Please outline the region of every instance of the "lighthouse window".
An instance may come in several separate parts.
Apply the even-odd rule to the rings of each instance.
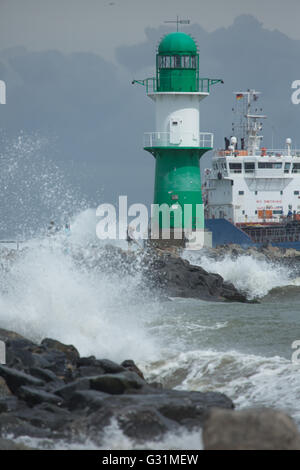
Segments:
[[[177,68],[181,68],[181,56],[178,55],[171,58],[174,60],[174,67]]]
[[[158,58],[158,62],[159,68],[171,68],[171,57],[173,60],[173,57],[169,56],[159,56]]]
[[[176,68],[195,69],[196,67],[196,56],[185,55],[181,56],[179,55],[175,55],[173,56],[158,56],[158,64],[159,68]]]
[[[241,173],[242,171],[242,164],[240,163],[229,163],[229,167],[231,172],[236,173]]]
[[[244,191],[239,191],[238,194],[240,195],[244,195]]]
[[[299,195],[299,191],[294,191],[294,195]]]

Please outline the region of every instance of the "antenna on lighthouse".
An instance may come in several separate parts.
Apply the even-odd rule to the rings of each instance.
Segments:
[[[179,17],[178,15],[176,20],[168,20],[163,22],[166,23],[176,23],[177,25],[177,33],[179,30],[179,24],[190,24],[190,20],[186,19],[179,19]]]

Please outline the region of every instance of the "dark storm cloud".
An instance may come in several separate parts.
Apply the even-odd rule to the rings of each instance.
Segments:
[[[96,54],[86,52],[66,54],[53,50],[34,52],[23,47],[7,49],[0,53],[0,78],[7,82],[7,104],[0,108],[0,126],[8,136],[17,135],[21,129],[28,133],[36,132],[50,139],[46,153],[66,172],[71,183],[97,202],[115,200],[119,194],[128,194],[133,201],[150,203],[152,199],[154,176],[154,159],[142,149],[143,132],[154,131],[154,104],[145,95],[145,90],[141,87],[131,85],[132,78],[145,78],[143,69],[152,70],[150,75],[154,75],[155,59],[155,49],[161,36],[171,29],[161,28],[146,28],[146,40],[138,44],[118,48],[116,54],[118,64],[113,65]],[[222,78],[225,83],[214,87],[211,94],[201,105],[201,131],[214,131],[216,147],[222,145],[224,136],[231,133],[233,91],[250,88],[256,88],[263,93],[259,103],[264,104],[264,110],[269,116],[265,127],[266,145],[270,146],[273,132],[274,146],[282,147],[287,136],[300,146],[299,129],[300,107],[291,103],[291,82],[300,78],[300,41],[294,40],[277,31],[266,30],[258,20],[248,15],[237,18],[232,26],[209,33],[197,24],[185,29],[197,39],[200,55],[200,76]]]

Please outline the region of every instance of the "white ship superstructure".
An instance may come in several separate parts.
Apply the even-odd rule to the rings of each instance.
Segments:
[[[212,169],[205,169],[205,180],[203,188],[206,218],[226,219],[235,224],[263,224],[280,223],[288,218],[300,219],[300,150],[293,149],[291,138],[286,138],[284,149],[268,149],[261,146],[262,137],[260,133],[262,128],[262,121],[266,116],[262,115],[260,109],[255,108],[259,93],[254,90],[236,93],[236,99],[241,103],[239,111],[240,121],[232,128],[236,135],[229,139],[225,139],[225,150],[219,150],[214,153],[212,160]]]

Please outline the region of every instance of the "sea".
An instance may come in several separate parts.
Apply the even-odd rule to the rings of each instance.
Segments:
[[[207,253],[186,251],[182,254],[189,261],[221,276],[247,293],[248,299],[259,299],[256,303],[211,302],[193,299],[163,297],[142,279],[141,270],[128,274],[119,269],[111,269],[107,253],[108,242],[97,240],[95,232],[96,217],[94,208],[87,208],[70,217],[71,233],[68,237],[62,228],[52,237],[42,232],[23,240],[19,247],[0,243],[0,327],[15,331],[37,342],[48,336],[75,346],[82,356],[94,355],[119,362],[132,358],[150,381],[159,381],[166,387],[182,390],[215,391],[224,393],[232,399],[237,409],[265,406],[283,410],[292,416],[300,428],[300,364],[293,359],[293,343],[300,339],[300,280],[290,267],[243,254],[233,259],[227,256],[220,260],[212,259]],[[177,434],[166,435],[163,441],[146,443],[143,448],[201,449],[201,433],[183,431]],[[103,448],[118,449],[137,449],[137,444],[122,433],[115,421],[107,427]],[[34,441],[24,436],[21,441],[42,448],[94,448],[92,442],[74,444]],[[121,249],[127,249],[126,242],[115,242]]]

